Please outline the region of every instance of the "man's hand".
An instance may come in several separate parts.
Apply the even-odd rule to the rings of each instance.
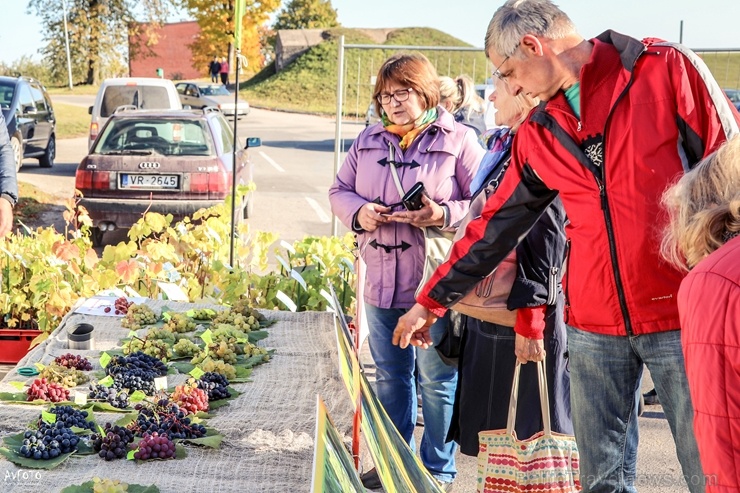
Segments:
[[[545,355],[544,343],[542,339],[529,339],[519,334],[516,334],[515,341],[515,354],[519,363],[524,364],[530,361],[538,362],[539,361],[544,361]]]
[[[8,234],[12,230],[13,224],[13,209],[10,203],[6,200],[4,198],[0,198],[0,237]]]
[[[393,334],[392,341],[393,345],[398,345],[402,348],[406,348],[409,344],[426,349],[433,345],[430,328],[438,317],[432,313],[425,307],[417,303],[405,314],[399,318],[398,322]]]

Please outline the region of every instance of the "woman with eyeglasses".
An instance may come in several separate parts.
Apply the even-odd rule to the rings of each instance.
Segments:
[[[417,402],[414,371],[417,366],[423,404],[424,432],[420,447],[420,456],[423,464],[440,483],[451,484],[456,475],[454,442],[445,443],[450,422],[457,378],[457,368],[446,365],[434,350],[401,349],[393,345],[391,339],[398,318],[415,304],[415,292],[422,278],[425,255],[423,227],[434,226],[448,228],[462,219],[467,212],[470,196],[470,184],[484,153],[472,129],[455,121],[452,115],[440,106],[439,80],[435,68],[422,54],[400,54],[390,58],[380,67],[373,95],[381,121],[364,129],[355,140],[329,192],[332,210],[345,225],[356,233],[360,254],[367,267],[364,291],[364,304],[368,322],[370,350],[376,366],[376,387],[379,400],[402,436],[414,450],[413,430],[416,422]],[[402,198],[394,181],[390,166],[394,166],[404,192],[410,189],[418,182],[422,182],[426,191],[420,210],[408,211],[400,203]],[[368,488],[380,487],[376,472],[363,475],[363,484]],[[443,336],[446,321],[442,319],[432,327],[432,336],[436,341]]]

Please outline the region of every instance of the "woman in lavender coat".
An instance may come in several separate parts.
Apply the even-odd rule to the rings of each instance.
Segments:
[[[417,402],[414,369],[417,365],[423,404],[422,409],[425,427],[420,449],[421,460],[430,473],[442,483],[451,483],[455,477],[455,443],[444,443],[451,419],[457,376],[456,369],[443,363],[435,350],[401,349],[390,342],[397,320],[415,303],[414,294],[422,278],[424,259],[424,237],[421,227],[434,226],[448,228],[464,217],[468,209],[471,182],[484,153],[471,129],[455,121],[452,115],[439,106],[439,82],[435,69],[422,54],[405,54],[391,57],[380,68],[373,96],[381,121],[363,130],[354,142],[329,192],[332,210],[345,225],[356,233],[360,254],[367,266],[364,301],[370,332],[369,337],[370,349],[377,368],[377,392],[379,400],[402,436],[414,449],[413,432],[416,420]],[[420,211],[407,211],[400,203],[401,197],[392,177],[390,166],[395,166],[404,191],[408,191],[416,182],[422,181],[428,194]],[[442,319],[432,329],[432,337],[437,342],[444,332],[446,320]],[[376,487],[376,476],[372,471],[362,479],[366,487]]]

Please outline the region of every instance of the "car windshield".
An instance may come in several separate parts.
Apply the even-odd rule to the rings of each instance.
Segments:
[[[4,109],[8,110],[13,99],[15,88],[15,84],[0,83],[0,106]]]
[[[194,156],[207,156],[212,155],[213,144],[204,121],[200,120],[167,118],[136,118],[132,117],[120,118],[113,117],[105,127],[93,153],[110,155],[117,154],[148,155],[152,154]]]
[[[215,85],[204,85],[198,86],[201,93],[206,96],[228,95],[232,94],[222,85],[218,85],[214,84]]]
[[[143,109],[166,109],[171,107],[170,102],[169,95],[165,87],[158,86],[136,85],[110,85],[105,90],[102,101],[100,112],[100,117],[109,117],[119,106],[130,105]]]

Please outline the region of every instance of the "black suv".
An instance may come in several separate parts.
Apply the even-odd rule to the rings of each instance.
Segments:
[[[43,85],[37,80],[27,77],[14,77],[0,76],[0,104],[7,126],[12,148],[15,154],[17,169],[21,168],[23,157],[34,157],[38,158],[40,166],[47,168],[53,166],[56,151],[55,142],[55,117],[51,101]]]

